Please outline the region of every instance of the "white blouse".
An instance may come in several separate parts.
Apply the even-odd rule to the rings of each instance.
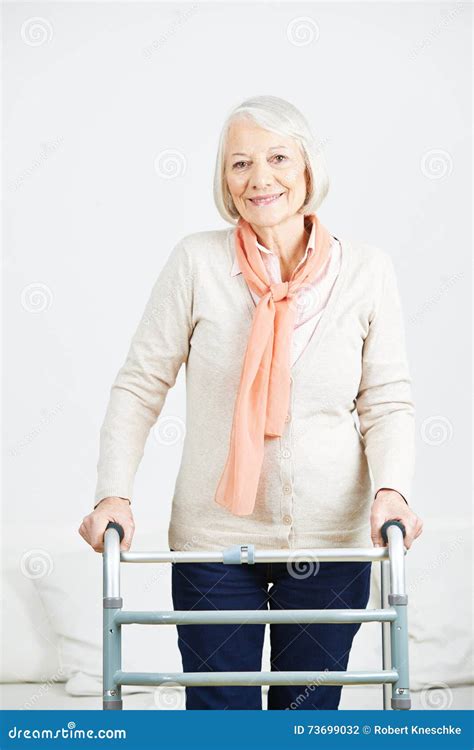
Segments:
[[[315,280],[312,284],[305,284],[299,291],[295,298],[297,310],[292,346],[291,366],[295,363],[306,347],[319,322],[328,301],[340,268],[341,260],[341,247],[339,241],[334,236],[328,259]],[[271,283],[278,283],[282,282],[280,264],[278,255],[258,242],[256,244],[260,251]],[[315,229],[314,224],[304,256],[295,268],[297,268],[305,262],[310,252],[314,252]],[[234,248],[234,262],[231,272],[231,277],[241,273]],[[257,305],[261,297],[249,288],[254,301]]]

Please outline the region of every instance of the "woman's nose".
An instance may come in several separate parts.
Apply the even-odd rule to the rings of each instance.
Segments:
[[[256,163],[252,166],[252,170],[250,176],[250,186],[257,188],[261,188],[262,186],[269,185],[273,183],[273,175],[271,169],[268,164],[264,163]]]

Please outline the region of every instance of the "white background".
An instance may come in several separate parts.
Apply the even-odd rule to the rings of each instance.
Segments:
[[[334,236],[384,247],[394,259],[403,307],[417,421],[417,460],[412,504],[427,524],[408,559],[411,680],[420,693],[414,708],[468,708],[468,703],[443,687],[440,705],[437,685],[467,684],[471,636],[468,574],[471,483],[470,374],[472,332],[470,316],[471,220],[471,10],[467,3],[43,3],[4,4],[3,140],[4,316],[3,343],[3,504],[5,647],[0,678],[7,683],[27,681],[20,698],[9,685],[10,707],[28,707],[38,691],[31,683],[55,677],[58,661],[56,638],[62,639],[62,664],[66,647],[77,651],[83,670],[101,674],[100,559],[76,533],[83,516],[92,509],[101,426],[113,380],[122,364],[156,278],[175,244],[187,233],[226,227],[213,204],[212,181],[219,132],[226,114],[248,96],[270,94],[286,98],[303,111],[323,149],[332,183],[318,215]],[[138,536],[147,532],[145,549],[166,550],[169,515],[185,430],[184,366],[151,433],[136,477],[133,504]],[[124,666],[136,666],[182,671],[173,628],[159,633],[145,627],[140,644],[124,639]],[[132,585],[127,565],[123,594],[126,608],[170,608],[169,568],[155,586],[156,566]],[[378,668],[379,626],[371,622],[360,630],[349,668]],[[65,706],[51,690],[45,707]],[[346,687],[342,707],[358,705]],[[95,667],[86,667],[86,644],[90,643]],[[368,692],[361,706],[380,707],[376,704]],[[91,694],[100,697],[100,679]]]
[[[317,138],[323,143],[332,186],[318,214],[334,235],[382,246],[394,259],[403,303],[417,420],[417,460],[413,505],[418,513],[466,514],[470,505],[470,263],[471,259],[470,8],[456,3],[243,3],[235,4],[101,3],[6,4],[5,8],[4,137],[5,332],[4,337],[4,520],[70,521],[74,530],[92,506],[100,430],[113,380],[124,359],[154,281],[175,243],[186,233],[226,226],[213,204],[212,181],[218,136],[225,115],[245,97],[267,93],[287,98],[304,112]],[[181,455],[185,410],[184,367],[148,442],[136,479],[133,506],[137,524],[157,529],[157,548],[166,547],[171,498]],[[179,433],[158,434],[164,416],[172,417]],[[169,148],[179,153],[173,161],[160,155]]]

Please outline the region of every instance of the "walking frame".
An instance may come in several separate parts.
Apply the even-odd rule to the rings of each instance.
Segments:
[[[103,568],[103,709],[121,710],[123,706],[121,685],[166,686],[267,685],[304,685],[310,684],[347,685],[381,684],[383,688],[383,708],[387,711],[390,697],[391,708],[397,710],[410,709],[407,613],[407,595],[405,589],[405,528],[399,520],[388,520],[381,526],[381,535],[388,547],[279,550],[257,550],[252,544],[235,545],[221,551],[125,552],[119,549],[125,532],[119,523],[109,522],[104,535]],[[382,639],[382,671],[230,671],[161,673],[145,672],[126,672],[121,670],[121,629],[124,624],[187,624],[324,623],[363,623],[372,621],[380,622]],[[299,561],[380,561],[381,609],[329,609],[192,611],[124,611],[120,588],[120,563],[219,562],[227,564],[253,564],[263,562],[290,562]]]

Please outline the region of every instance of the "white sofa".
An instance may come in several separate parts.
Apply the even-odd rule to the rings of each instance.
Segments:
[[[77,534],[77,522],[62,527],[27,523],[3,525],[4,547],[2,559],[2,653],[0,675],[0,707],[14,709],[101,709],[102,556],[93,552]],[[406,556],[412,700],[413,708],[436,709],[472,709],[472,632],[471,587],[469,564],[472,536],[468,520],[451,521],[424,517],[424,532]],[[134,626],[123,627],[123,669],[128,670],[155,671],[182,671],[175,626]],[[169,564],[121,564],[121,589],[125,609],[172,609]],[[124,709],[185,709],[184,688],[123,687]],[[381,669],[381,626],[377,623],[364,623],[354,641],[348,669]],[[343,687],[340,709],[382,709],[382,686]],[[164,534],[138,528],[132,550],[166,549],[155,541]],[[373,563],[370,607],[380,607],[379,565]],[[263,668],[269,670],[269,640],[267,626]],[[263,687],[265,708],[267,687]]]

